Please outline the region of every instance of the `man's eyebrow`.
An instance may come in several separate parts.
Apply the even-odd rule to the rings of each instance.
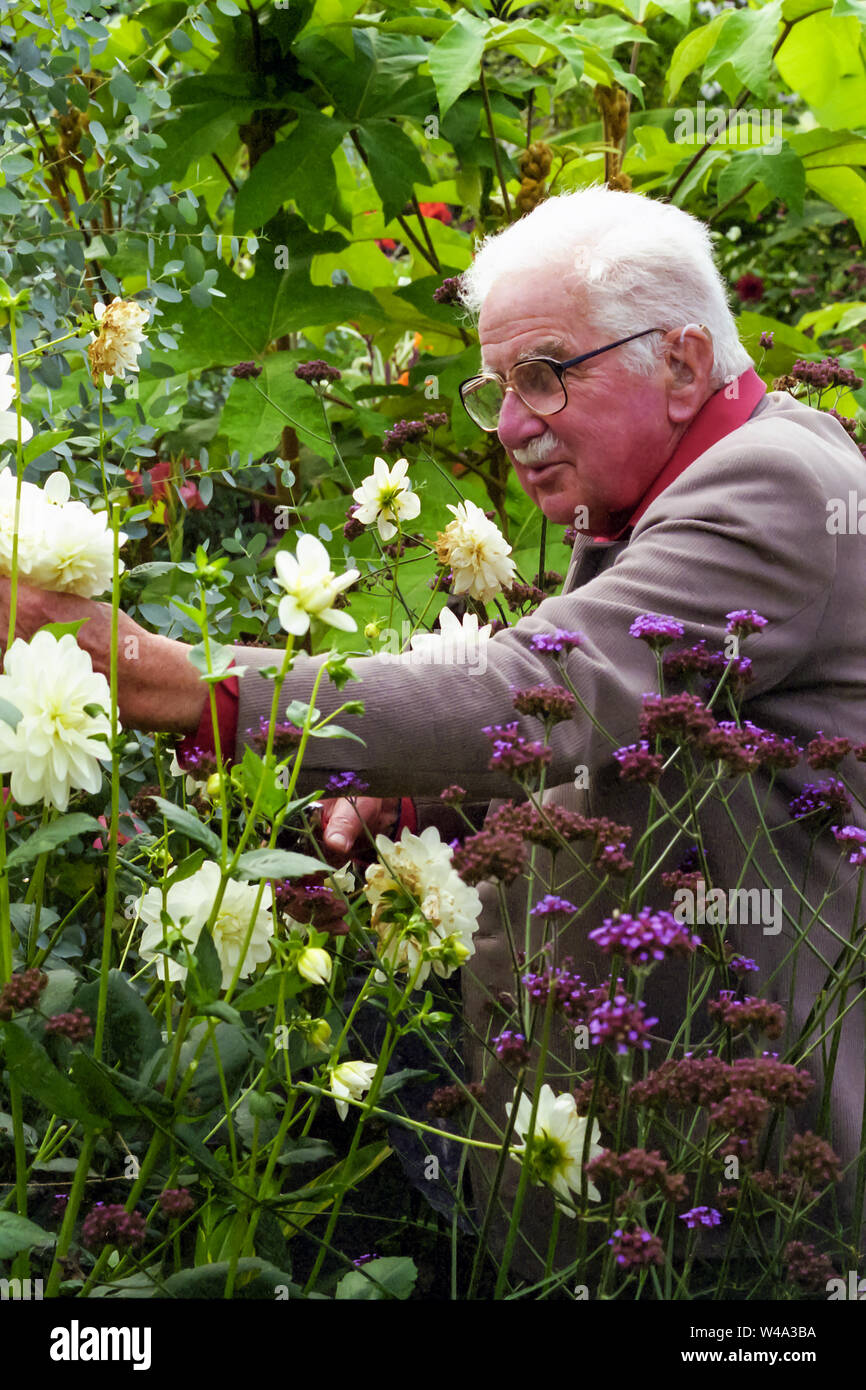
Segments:
[[[563,340],[556,338],[551,338],[540,342],[520,354],[515,361],[520,362],[539,356],[553,356],[565,352],[565,344]]]

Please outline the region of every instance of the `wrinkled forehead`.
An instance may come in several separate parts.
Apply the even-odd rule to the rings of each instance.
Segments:
[[[488,370],[506,371],[518,361],[531,356],[548,356],[559,360],[578,354],[591,331],[588,327],[586,296],[567,289],[562,275],[547,267],[525,275],[499,280],[492,285],[481,307],[478,324],[483,366]]]

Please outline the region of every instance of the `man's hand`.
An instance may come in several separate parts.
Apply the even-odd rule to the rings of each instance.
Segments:
[[[393,829],[401,805],[398,798],[385,799],[361,796],[352,801],[344,798],[325,800],[322,805],[321,822],[325,848],[337,855],[345,855],[354,850],[359,851],[369,844],[364,826],[373,838],[380,833],[387,833]]]
[[[123,612],[119,612],[117,645],[118,705],[122,725],[146,731],[193,732],[198,726],[207,696],[207,687],[188,658],[188,645],[149,633]],[[79,646],[90,655],[94,670],[110,679],[111,647],[111,605],[71,595],[55,593],[18,583],[16,603],[15,636],[28,642],[42,626],[52,623],[69,623],[85,620],[76,637]],[[0,646],[4,646],[9,626],[10,580],[0,579]]]

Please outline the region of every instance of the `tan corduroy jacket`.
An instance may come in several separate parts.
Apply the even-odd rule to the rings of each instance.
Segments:
[[[654,655],[628,633],[640,613],[669,614],[685,624],[684,646],[705,639],[710,650],[722,649],[728,611],[753,608],[769,620],[762,634],[744,639],[740,652],[753,660],[754,680],[747,688],[741,717],[805,744],[818,731],[866,743],[866,538],[857,533],[857,500],[866,497],[866,462],[837,422],[780,392],[764,396],[747,422],[710,447],[655,499],[625,538],[601,544],[579,536],[561,595],[544,600],[533,614],[490,640],[484,673],[460,665],[402,664],[375,656],[353,662],[361,681],[341,693],[325,681],[316,703],[327,714],[349,697],[364,700],[365,715],[341,720],[365,741],[311,741],[304,764],[303,787],[322,787],[324,770],[353,768],[377,796],[411,795],[417,800],[421,823],[444,823],[438,792],[456,781],[475,803],[516,796],[515,784],[489,767],[490,744],[481,727],[517,721],[528,738],[540,737],[541,724],[513,709],[511,688],[562,683],[556,661],[530,647],[531,636],[558,628],[583,633],[584,643],[566,657],[567,675],[614,742],[581,715],[553,730],[547,799],[643,829],[646,820],[647,788],[621,782],[611,749],[637,740],[642,693],[658,688]],[[765,921],[729,926],[727,939],[761,968],[748,982],[750,992],[781,1002],[789,1015],[785,1037],[764,1047],[783,1053],[799,1031],[850,935],[858,874],[842,857],[832,836],[788,815],[787,804],[804,783],[832,775],[801,765],[793,770],[725,784],[730,799],[708,798],[699,816],[714,886],[781,889],[782,926],[774,935]],[[496,886],[483,884],[484,912],[464,984],[469,1075],[486,1075],[486,1105],[495,1124],[502,1125],[514,1084],[481,1041],[500,1029],[484,1003],[499,990],[514,990]],[[864,1001],[861,997],[846,1014],[837,1061],[827,1136],[845,1164],[852,1164],[864,1143]],[[275,664],[273,652],[236,648],[236,661],[251,668],[240,681],[239,746],[270,710],[273,687],[255,669]],[[652,978],[645,998],[662,1039],[673,1039],[682,1020],[685,975],[667,963]],[[582,975],[604,977],[606,962],[585,938],[614,902],[602,895],[558,944],[557,955],[572,955]],[[547,1192],[536,1193],[527,1216],[527,1238],[542,1250],[552,1207]],[[319,659],[299,658],[285,686],[285,699],[308,700]],[[556,1091],[575,1084],[567,1041],[560,1036],[547,1074]],[[779,861],[760,847],[740,874],[760,821],[757,806],[772,828]],[[841,770],[856,795],[866,803],[866,766],[849,755]],[[853,1242],[859,1222],[851,1208],[855,1163],[841,1192],[841,1214]],[[525,880],[507,890],[515,922],[525,921]],[[564,864],[556,886],[574,901],[578,882]],[[671,893],[652,881],[646,902],[670,908]],[[680,836],[662,867],[673,870],[690,844]],[[850,976],[849,1005],[865,987],[859,961]],[[507,1203],[520,1169],[511,1163],[502,1192]],[[793,980],[789,952],[799,936],[805,938]],[[575,768],[588,768],[588,790],[575,791]],[[797,1116],[799,1130],[817,1121],[808,1104]],[[804,1063],[820,1076],[820,1046]],[[820,913],[821,921],[803,907],[797,888]],[[550,868],[542,854],[539,865],[545,892]],[[865,823],[857,806],[847,821]],[[840,510],[855,524],[838,525]],[[657,856],[673,835],[654,845]]]

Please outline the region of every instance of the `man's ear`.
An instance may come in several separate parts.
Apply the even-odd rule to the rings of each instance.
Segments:
[[[665,380],[669,418],[672,423],[689,424],[712,393],[710,382],[714,359],[711,333],[704,325],[688,324],[681,329],[670,330],[665,339]]]

